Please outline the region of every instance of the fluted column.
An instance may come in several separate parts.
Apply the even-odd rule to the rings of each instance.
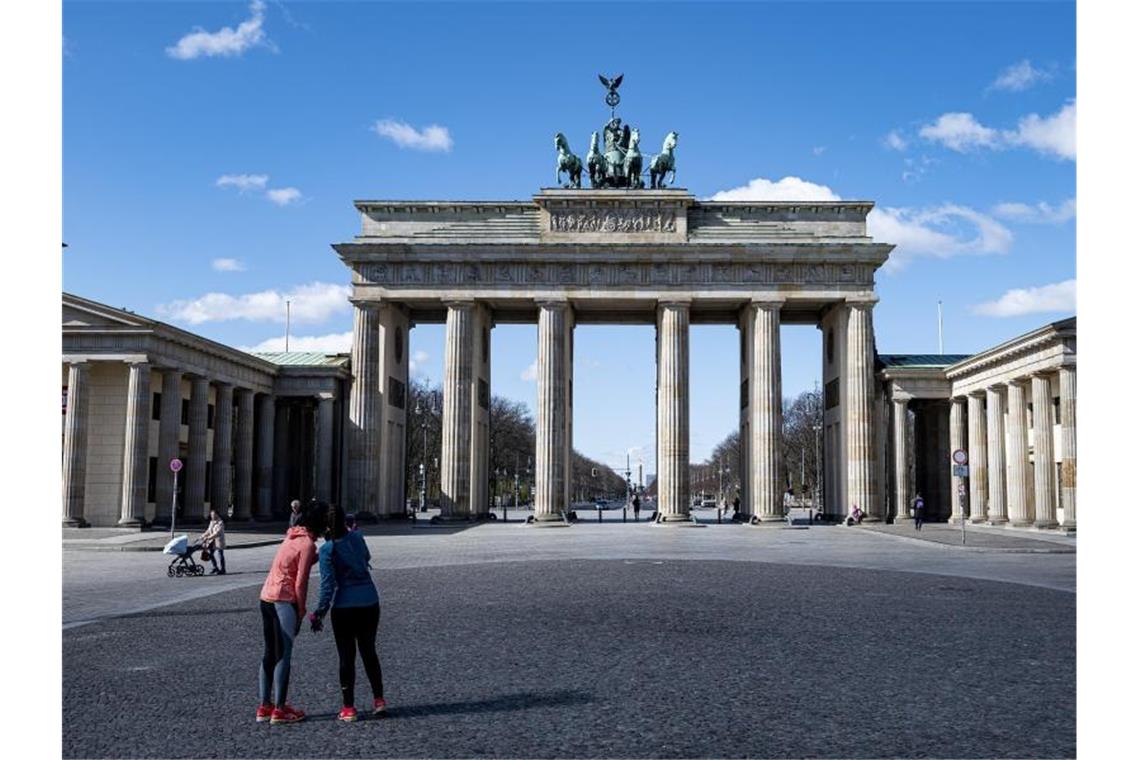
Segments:
[[[84,361],[69,364],[67,406],[65,419],[63,453],[63,525],[74,527],[87,525],[84,516],[87,440],[87,421],[90,369],[90,365]]]
[[[258,400],[258,428],[256,457],[257,479],[256,519],[266,521],[272,519],[273,465],[275,417],[276,417],[275,398],[272,394],[260,394]]]
[[[748,308],[753,327],[753,347],[750,371],[751,383],[749,406],[752,462],[749,469],[751,504],[750,512],[759,524],[783,523],[783,494],[781,470],[782,406],[781,381],[780,323],[781,302],[753,302]]]
[[[1058,528],[1056,517],[1056,480],[1053,438],[1053,407],[1050,380],[1048,374],[1036,374],[1032,376],[1034,464],[1034,493],[1035,513],[1034,528]]]
[[[988,502],[987,523],[994,525],[1004,524],[1008,522],[1006,507],[1006,464],[1005,449],[1006,443],[1004,405],[1005,401],[1001,386],[992,386],[986,389],[986,416],[988,475]]]
[[[471,420],[473,361],[473,332],[472,328],[474,304],[471,300],[447,303],[447,314],[444,365],[441,468],[441,519],[469,519],[471,444]]]
[[[211,506],[221,515],[226,516],[232,501],[233,413],[233,386],[226,383],[218,383],[215,389],[215,405],[211,484]]]
[[[181,425],[181,392],[182,372],[172,369],[162,369],[162,383],[155,491],[155,508],[156,520],[165,521],[172,518],[171,514],[174,483],[174,475],[169,467],[171,460],[178,457]],[[180,482],[183,476],[179,475]]]
[[[980,523],[986,520],[986,501],[988,490],[988,474],[987,441],[984,392],[978,391],[967,396],[968,414],[969,498],[970,523]]]
[[[203,519],[208,516],[205,509],[205,487],[208,399],[209,379],[195,375],[191,380],[191,394],[189,402],[188,427],[188,455],[184,474],[185,480],[184,518],[192,520]]]
[[[246,388],[236,388],[235,393],[238,413],[236,444],[234,490],[233,498],[234,508],[234,520],[249,520],[251,516],[254,426],[254,391]]]
[[[379,304],[357,301],[354,305],[353,340],[351,363],[353,378],[349,399],[349,454],[348,458],[349,506],[358,513],[374,513],[379,507],[379,494],[378,490],[380,442],[379,418],[380,394],[379,361]]]
[[[1075,530],[1077,509],[1076,500],[1076,479],[1077,457],[1076,426],[1076,365],[1067,365],[1060,368],[1059,381],[1060,388],[1061,460],[1061,498],[1064,511],[1062,527],[1066,529]]]
[[[686,302],[661,302],[657,310],[657,455],[658,477],[658,522],[680,522],[689,520],[689,395],[688,390],[689,356],[688,345],[690,304]]]
[[[909,491],[909,470],[911,455],[909,450],[907,436],[908,414],[908,404],[909,398],[894,398],[893,403],[893,441],[895,492],[895,502],[896,508],[894,521],[896,525],[907,518],[911,497]]]
[[[1007,383],[1007,403],[1008,407],[1007,422],[1008,435],[1007,458],[1007,503],[1009,522],[1013,527],[1023,527],[1031,525],[1033,521],[1033,506],[1030,501],[1027,417],[1025,389],[1024,380],[1015,380]]]
[[[335,400],[332,394],[324,393],[318,397],[316,430],[317,466],[315,491],[317,500],[332,501],[333,487],[334,406]]]
[[[147,495],[148,451],[151,404],[150,363],[136,362],[129,365],[125,428],[124,437],[121,500],[119,525],[123,527],[139,527],[145,522]]]
[[[881,508],[875,493],[874,411],[873,407],[874,339],[872,319],[873,302],[853,302],[848,304],[846,388],[847,485],[848,513],[854,504],[863,509],[867,522],[877,522],[882,519]]]
[[[562,521],[562,511],[570,511],[569,492],[571,482],[569,380],[572,370],[570,347],[572,331],[572,312],[565,300],[539,303],[538,330],[536,446],[535,469],[535,523]]]
[[[965,425],[966,421],[966,406],[965,399],[961,397],[956,397],[951,399],[949,422],[949,450],[952,456],[954,451],[961,449],[966,449]],[[951,507],[951,514],[950,521],[955,524],[962,519],[965,497],[959,495],[959,490],[965,486],[965,479],[952,475],[950,479],[950,487],[949,496]],[[939,466],[950,468],[955,464],[951,461],[940,462]]]

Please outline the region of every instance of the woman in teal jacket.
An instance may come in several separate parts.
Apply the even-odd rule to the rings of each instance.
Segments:
[[[331,621],[339,659],[339,676],[343,705],[337,719],[348,722],[358,719],[354,701],[355,662],[357,648],[373,691],[373,714],[378,715],[385,711],[381,666],[376,650],[376,639],[380,614],[379,595],[370,573],[370,553],[361,532],[348,530],[345,523],[345,512],[338,504],[328,507],[328,528],[325,540],[318,552],[321,579],[319,604],[310,621],[314,631],[320,630],[324,616],[331,610]]]

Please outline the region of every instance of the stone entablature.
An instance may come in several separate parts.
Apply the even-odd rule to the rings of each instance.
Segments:
[[[1019,378],[1027,378],[1035,373],[1056,371],[1062,366],[1074,366],[1076,362],[1076,317],[1053,323],[970,357],[946,368],[945,374],[952,387],[952,396],[963,396],[976,392],[983,392],[987,387]]]

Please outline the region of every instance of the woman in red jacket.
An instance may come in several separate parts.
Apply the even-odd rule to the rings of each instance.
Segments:
[[[259,678],[259,704],[256,713],[258,723],[268,720],[271,724],[290,723],[302,720],[306,715],[286,703],[293,643],[304,617],[310,571],[317,558],[315,539],[324,532],[325,510],[314,504],[304,509],[297,523],[289,529],[275,556],[260,595],[260,605],[265,646]]]

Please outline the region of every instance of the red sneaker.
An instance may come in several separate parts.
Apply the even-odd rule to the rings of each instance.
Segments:
[[[373,715],[380,715],[386,712],[386,702],[384,698],[377,698],[374,700],[374,704]]]
[[[275,708],[272,712],[270,720],[270,724],[289,723],[293,723],[301,721],[305,718],[305,713],[288,705],[279,708]]]
[[[357,709],[353,706],[346,706],[341,709],[337,717],[337,720],[345,722],[353,722],[357,720]]]
[[[272,704],[267,703],[259,705],[256,711],[256,721],[260,723],[261,722],[269,721],[271,717],[274,708]]]

